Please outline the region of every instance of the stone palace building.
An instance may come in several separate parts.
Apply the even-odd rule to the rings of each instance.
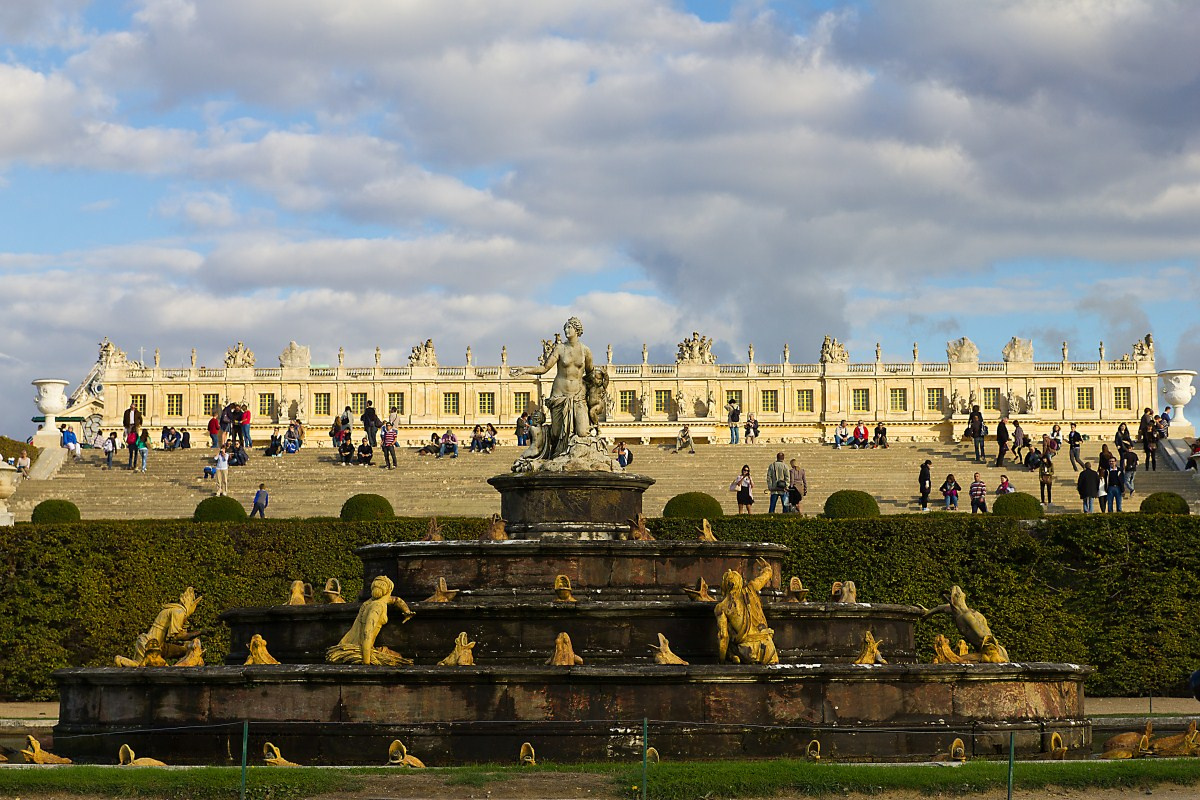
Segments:
[[[758,363],[751,344],[745,363],[716,364],[708,338],[695,334],[680,343],[675,363],[649,364],[644,346],[641,363],[613,364],[611,347],[595,351],[595,362],[608,376],[605,433],[611,440],[672,441],[681,425],[687,423],[698,440],[728,441],[726,404],[735,403],[759,420],[763,442],[828,441],[840,421],[886,422],[893,441],[948,441],[961,435],[970,406],[977,404],[992,423],[1002,415],[1021,420],[1026,432],[1039,435],[1055,424],[1078,423],[1081,431],[1097,438],[1110,438],[1119,422],[1136,423],[1143,408],[1157,405],[1153,338],[1149,335],[1115,360],[1105,357],[1103,343],[1092,360],[1070,360],[1066,342],[1056,360],[1035,360],[1031,341],[1013,338],[1003,350],[1003,361],[980,361],[977,347],[966,337],[948,343],[942,361],[923,361],[915,344],[910,361],[883,361],[877,344],[873,360],[852,362],[843,344],[826,336],[817,363],[792,363],[786,344],[779,363]],[[346,366],[340,350],[337,366],[313,366],[308,349],[291,342],[272,364],[262,365],[240,342],[228,351],[223,367],[197,367],[194,349],[190,368],[159,367],[157,350],[152,364],[138,363],[105,339],[94,367],[72,395],[66,419],[79,422],[88,438],[98,430],[120,428],[123,411],[132,403],[141,409],[154,436],[165,425],[202,434],[212,414],[234,400],[251,409],[256,440],[295,418],[306,424],[308,442],[329,445],[325,433],[335,416],[349,405],[356,419],[370,400],[384,419],[394,406],[403,420],[400,441],[414,444],[450,427],[460,434],[477,424],[494,423],[510,443],[513,420],[523,411],[537,409],[553,375],[530,376],[507,364],[507,348],[501,348],[500,365],[476,365],[468,348],[465,365],[440,365],[432,339],[414,347],[406,365],[384,366],[377,347],[374,365]],[[546,340],[544,354],[555,344]]]

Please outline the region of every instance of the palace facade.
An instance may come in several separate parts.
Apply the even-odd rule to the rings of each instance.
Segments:
[[[945,361],[922,361],[914,344],[912,361],[882,361],[878,345],[873,361],[851,362],[843,345],[826,336],[817,363],[792,363],[785,345],[782,363],[758,363],[750,346],[745,363],[715,364],[709,339],[696,334],[680,343],[675,363],[649,364],[644,347],[641,363],[613,364],[611,347],[595,353],[596,365],[609,376],[605,433],[611,440],[671,441],[685,422],[699,440],[728,441],[726,404],[739,403],[743,421],[751,413],[759,420],[763,442],[827,441],[840,421],[886,422],[893,441],[950,440],[961,435],[970,406],[978,404],[992,424],[1002,415],[1020,420],[1027,433],[1040,435],[1054,424],[1078,423],[1082,433],[1109,439],[1120,422],[1136,424],[1143,408],[1157,406],[1153,339],[1149,335],[1116,361],[1105,358],[1102,344],[1096,360],[1070,360],[1065,342],[1060,360],[1035,361],[1030,341],[1013,338],[999,362],[978,361],[978,349],[966,338],[948,343]],[[374,365],[346,366],[340,351],[337,366],[313,366],[307,348],[291,342],[273,366],[261,366],[241,343],[228,351],[224,367],[195,367],[172,368],[136,362],[106,339],[94,367],[73,395],[67,414],[84,421],[84,434],[120,427],[124,409],[136,404],[152,432],[166,425],[202,433],[212,415],[234,400],[250,407],[256,439],[296,418],[307,426],[309,443],[328,444],[325,434],[334,417],[349,405],[356,419],[370,400],[384,419],[396,407],[402,419],[400,441],[416,444],[447,428],[462,431],[491,421],[508,437],[518,414],[538,408],[554,371],[539,379],[508,365],[506,347],[497,366],[475,365],[468,349],[466,365],[441,366],[431,340],[414,347],[406,365],[384,366],[377,349]]]

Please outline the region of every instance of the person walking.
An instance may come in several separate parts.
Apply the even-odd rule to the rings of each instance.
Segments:
[[[974,405],[968,419],[967,427],[967,431],[973,442],[976,462],[981,462],[985,461],[986,457],[984,446],[985,428],[983,416],[978,405]]]
[[[1135,450],[1131,447],[1124,450],[1122,456],[1122,467],[1125,478],[1125,489],[1128,497],[1132,498],[1135,490],[1135,478],[1139,460]]]
[[[738,402],[731,402],[726,404],[725,409],[728,415],[728,424],[730,432],[730,444],[738,444],[740,427],[741,413]]]
[[[126,435],[125,443],[128,453],[128,464],[127,468],[130,472],[135,469],[137,464],[137,443],[140,437],[137,426],[129,429]]]
[[[947,511],[958,511],[958,498],[961,487],[956,480],[954,474],[948,474],[946,479],[940,487],[940,491],[944,498],[944,506]]]
[[[752,514],[751,507],[754,503],[753,488],[750,466],[748,464],[743,466],[740,474],[730,486],[731,491],[735,491],[739,514]]]
[[[124,412],[123,419],[124,432],[127,437],[135,429],[141,429],[143,422],[143,414],[138,408],[136,402],[131,400],[129,408]]]
[[[105,457],[105,470],[111,470],[112,468],[114,455],[118,445],[116,432],[114,430],[103,442],[101,447]]]
[[[259,487],[253,499],[252,505],[251,518],[258,514],[259,517],[265,519],[265,511],[269,503],[269,497],[268,492],[264,483],[260,483]]]
[[[228,496],[228,490],[229,458],[226,446],[222,446],[214,458],[215,466],[216,492],[216,496]]]
[[[806,471],[799,466],[796,458],[790,460],[788,499],[791,513],[800,513],[801,504],[807,493]]]
[[[1090,462],[1085,462],[1077,480],[1077,490],[1081,500],[1084,513],[1093,513],[1095,499],[1100,493],[1101,478],[1099,474],[1092,469]]]
[[[1012,434],[1012,453],[1019,463],[1022,459],[1021,450],[1028,446],[1028,442],[1019,420],[1014,423]]]
[[[1007,417],[1001,417],[996,430],[997,452],[997,458],[994,466],[1000,468],[1004,468],[1004,460],[1008,450],[1010,438],[1007,423]]]
[[[971,500],[972,514],[981,513],[987,513],[987,505],[986,501],[987,493],[987,488],[979,473],[975,473],[973,482],[969,485],[969,495]]]
[[[147,470],[148,453],[151,446],[150,434],[148,430],[144,430],[136,443],[137,453],[140,459],[140,471],[144,474]]]
[[[1102,512],[1109,513],[1122,512],[1122,502],[1125,485],[1125,476],[1117,462],[1113,459],[1103,471],[1104,493],[1101,497]]]
[[[368,400],[364,411],[360,418],[363,425],[366,436],[372,448],[377,447],[377,433],[381,426],[381,421],[377,414],[372,401]]]
[[[928,512],[929,497],[932,489],[931,474],[932,461],[927,459],[921,466],[918,481],[920,496],[920,510],[923,512]]]
[[[1070,464],[1073,470],[1077,471],[1083,466],[1083,462],[1080,456],[1082,437],[1078,431],[1076,423],[1071,423],[1067,441],[1069,452]]]
[[[790,483],[790,472],[788,466],[785,462],[785,452],[778,452],[775,461],[769,465],[766,476],[770,494],[769,513],[775,513],[777,503],[782,506],[781,513],[788,513],[788,491]]]
[[[395,469],[397,465],[395,447],[398,436],[398,431],[389,420],[385,425],[381,435],[382,447],[384,458],[384,468],[390,470]]]
[[[1052,497],[1054,474],[1053,459],[1047,455],[1042,458],[1038,468],[1040,496],[1043,507],[1053,502]]]
[[[1156,471],[1157,465],[1156,455],[1158,447],[1158,428],[1152,422],[1146,429],[1142,436],[1142,441],[1145,459],[1146,468],[1152,471]]]

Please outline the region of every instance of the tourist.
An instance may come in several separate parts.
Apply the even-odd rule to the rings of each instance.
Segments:
[[[744,465],[740,474],[730,486],[730,490],[736,493],[736,498],[739,514],[752,514],[751,507],[754,503],[753,492],[753,484],[749,465]]]
[[[151,443],[149,431],[143,431],[141,435],[136,442],[137,453],[140,459],[140,471],[144,473],[147,471],[147,467],[148,453],[151,448]]]
[[[357,464],[361,466],[371,466],[373,459],[373,448],[370,443],[368,438],[364,436],[359,447],[357,449]]]
[[[1121,467],[1125,477],[1125,490],[1128,497],[1133,497],[1135,486],[1135,477],[1139,460],[1135,450],[1131,447],[1125,450],[1122,454],[1121,461]]]
[[[1120,453],[1133,447],[1133,441],[1127,423],[1121,422],[1118,427],[1114,439],[1115,445]]]
[[[73,456],[75,461],[79,462],[82,458],[81,447],[74,431],[64,424],[60,428],[60,442],[62,447],[68,450],[68,453]]]
[[[527,411],[521,414],[517,419],[515,425],[516,443],[518,447],[528,446],[530,442],[530,430],[529,415]]]
[[[179,449],[191,449],[191,440],[189,431],[185,430],[179,431]]]
[[[1029,447],[1023,462],[1027,470],[1033,471],[1038,469],[1043,460],[1050,460],[1050,455],[1044,455],[1045,449],[1041,451],[1033,447]],[[1044,437],[1043,448],[1045,448],[1045,442],[1048,437]]]
[[[1082,435],[1078,432],[1076,423],[1071,423],[1070,427],[1070,431],[1067,437],[1067,444],[1069,452],[1070,462],[1071,467],[1075,471],[1082,467],[1083,462],[1081,458],[1081,453]]]
[[[1054,424],[1049,435],[1050,445],[1052,454],[1057,454],[1062,448],[1064,438],[1060,424]]]
[[[695,454],[694,445],[689,425],[684,424],[677,435],[677,442],[674,452],[679,454],[686,446],[690,454]]]
[[[1099,471],[1103,472],[1108,469],[1111,465],[1116,463],[1117,457],[1112,453],[1107,444],[1103,444],[1098,458],[1099,466]]]
[[[1169,427],[1172,420],[1172,406],[1165,406],[1163,413],[1160,416],[1160,418],[1164,432],[1169,432]],[[1168,438],[1165,434],[1162,438]]]
[[[485,447],[484,442],[484,430],[482,426],[476,424],[473,429],[469,448],[469,452],[484,452]]]
[[[302,438],[300,425],[297,420],[292,420],[285,435],[283,444],[285,453],[294,454],[302,447]]]
[[[1000,495],[1015,493],[1016,489],[1011,484],[1007,475],[1002,474],[999,486],[997,488],[995,494],[999,496]]]
[[[633,454],[627,447],[623,441],[618,441],[617,445],[612,451],[615,455],[619,465],[623,470],[633,462]]]
[[[881,421],[877,423],[874,429],[871,445],[871,449],[881,448],[886,449],[889,447],[887,435],[887,429],[884,423]]]
[[[103,442],[101,448],[105,458],[105,465],[103,469],[108,470],[112,469],[114,455],[118,447],[117,435],[114,430]]]
[[[384,463],[383,468],[390,470],[395,469],[397,464],[395,447],[398,436],[398,431],[390,420],[384,426],[381,436],[382,449],[384,458]]]
[[[252,503],[252,510],[249,517],[253,518],[256,514],[261,518],[265,519],[265,511],[269,503],[269,496],[264,482],[260,484],[257,491],[254,496]]]
[[[22,449],[20,455],[15,462],[15,466],[19,477],[26,479],[30,478],[31,460],[26,449]],[[115,431],[112,436],[116,436]],[[109,463],[111,467],[111,457]]]
[[[220,439],[219,444],[222,448],[229,442],[232,434],[232,414],[235,404],[230,403],[221,410],[219,417],[219,421]]]
[[[1002,416],[997,426],[996,432],[997,450],[997,458],[994,466],[1001,468],[1004,466],[1004,460],[1009,448],[1009,440],[1010,440],[1006,416]]]
[[[352,435],[352,410],[351,406],[346,406],[343,412],[338,419],[339,433],[340,439],[349,440]]]
[[[229,459],[229,466],[234,467],[246,466],[249,460],[249,454],[244,444],[239,441],[234,443],[231,448]]]
[[[377,441],[377,432],[381,426],[381,422],[373,406],[373,402],[368,399],[363,413],[360,418],[363,425],[366,436],[371,446],[375,448]]]
[[[458,441],[456,436],[451,429],[447,429],[441,438],[439,452],[437,457],[440,458],[450,452],[452,458],[458,458]]]
[[[229,462],[228,451],[226,445],[222,445],[214,458],[215,466],[216,492],[216,496],[228,496],[228,484]]]
[[[396,405],[389,408],[389,414],[387,422],[391,423],[393,427],[398,431],[401,422],[399,409]]]
[[[981,513],[987,513],[986,494],[987,490],[986,485],[981,478],[980,473],[975,473],[973,482],[970,485],[968,490],[971,501],[972,514]]]
[[[864,449],[868,446],[869,434],[868,429],[863,420],[859,420],[853,431],[851,445],[851,449]]]
[[[182,436],[177,429],[171,426],[168,430],[163,442],[163,450],[172,451],[181,447],[182,441]]]
[[[1195,470],[1200,471],[1197,465],[1197,458],[1200,457],[1200,438],[1196,438],[1190,448],[1190,455],[1185,464],[1185,471],[1190,470]]]
[[[1156,457],[1158,448],[1158,429],[1152,419],[1142,437],[1143,450],[1146,464],[1146,468],[1152,471],[1156,471],[1157,465],[1157,461]]]
[[[1081,500],[1084,513],[1093,513],[1095,499],[1100,496],[1101,479],[1099,474],[1092,469],[1090,462],[1085,462],[1077,480],[1077,490]]]
[[[788,467],[785,463],[785,452],[778,452],[775,461],[769,465],[766,475],[766,484],[769,489],[770,501],[768,513],[775,513],[777,503],[782,506],[781,513],[787,513],[788,501],[788,491],[790,483],[790,473]]]
[[[131,471],[136,468],[137,460],[137,443],[139,439],[139,434],[137,426],[129,430],[126,436],[125,445],[128,451],[128,464],[127,469]]]
[[[1021,450],[1028,446],[1028,441],[1019,421],[1015,421],[1012,431],[1012,451],[1013,455],[1019,462],[1022,461]]]
[[[928,512],[928,507],[929,499],[932,489],[931,469],[932,461],[927,459],[923,463],[920,469],[918,481],[920,497],[919,503],[921,512]]]
[[[231,404],[230,417],[230,441],[235,445],[244,445],[244,431],[242,426],[242,422],[245,415],[244,407],[239,404],[235,403]]]
[[[429,443],[417,450],[417,455],[437,455],[440,453],[441,441],[437,432],[432,432]]]
[[[353,444],[349,438],[342,438],[338,446],[338,452],[341,458],[339,465],[347,465],[351,464],[355,454],[355,449]]]
[[[944,498],[944,506],[947,511],[958,511],[958,498],[961,487],[956,480],[954,474],[948,474],[946,479],[939,489]]]
[[[252,448],[251,425],[251,412],[247,405],[240,406],[242,414],[241,421],[241,447],[247,449]]]
[[[800,513],[801,504],[808,491],[805,470],[799,467],[797,459],[793,458],[790,462],[789,481],[790,482],[788,496],[790,511],[794,513]]]
[[[1147,407],[1144,410],[1139,422],[1138,439],[1142,440],[1151,426],[1153,417],[1153,413],[1151,408]]]
[[[489,422],[485,425],[484,444],[486,453],[492,453],[498,444],[499,438],[498,431],[493,424]]]
[[[215,412],[208,421],[207,431],[210,437],[210,448],[217,448],[220,446],[221,432],[221,427],[220,422]]]
[[[730,433],[730,444],[738,444],[741,415],[739,404],[735,401],[731,401],[725,405]]]
[[[975,459],[978,463],[984,461],[986,458],[984,446],[984,439],[986,435],[986,428],[984,424],[983,416],[978,405],[974,405],[968,417],[967,429],[967,433],[972,439],[974,447]]]
[[[834,431],[834,445],[835,449],[841,449],[844,444],[848,444],[851,437],[851,433],[846,420],[842,419]]]
[[[1101,497],[1101,511],[1107,513],[1122,512],[1122,503],[1125,487],[1125,475],[1114,458],[1106,467],[1102,467],[1101,472],[1104,483],[1103,493]]]
[[[264,455],[270,457],[280,457],[283,453],[283,440],[278,427],[275,427],[270,437],[268,446],[265,448]]]
[[[750,413],[744,425],[744,443],[749,444],[754,444],[759,436],[759,424],[753,413]]]
[[[124,432],[127,438],[133,429],[140,429],[143,423],[143,414],[138,408],[136,402],[131,400],[129,408],[124,412],[123,421]]]
[[[1047,456],[1041,459],[1038,468],[1040,496],[1043,507],[1053,502],[1052,497],[1054,474],[1053,459]]]

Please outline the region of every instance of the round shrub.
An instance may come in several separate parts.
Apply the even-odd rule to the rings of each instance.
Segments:
[[[241,504],[236,500],[227,496],[215,496],[203,499],[197,506],[193,515],[193,522],[212,522],[241,521],[247,519],[247,513]]]
[[[827,518],[851,518],[874,517],[880,516],[879,506],[875,498],[868,493],[856,490],[840,490],[829,495],[824,506],[824,513]]]
[[[80,522],[81,516],[78,507],[70,501],[59,499],[47,499],[38,504],[31,512],[31,522],[37,524]]]
[[[1141,513],[1156,514],[1163,514],[1186,515],[1190,514],[1190,507],[1187,501],[1180,495],[1172,492],[1157,492],[1149,495],[1142,500],[1140,507]]]
[[[1023,519],[1038,519],[1044,517],[1044,511],[1039,499],[1027,493],[1018,492],[998,496],[993,503],[992,510],[995,515]]]
[[[386,519],[390,519],[395,516],[393,507],[387,499],[377,494],[357,494],[346,500],[341,509],[340,518],[344,521],[366,521]]]
[[[700,519],[708,519],[723,516],[723,510],[718,500],[706,493],[700,492],[687,492],[672,497],[666,504],[662,513],[663,518],[670,517]]]

